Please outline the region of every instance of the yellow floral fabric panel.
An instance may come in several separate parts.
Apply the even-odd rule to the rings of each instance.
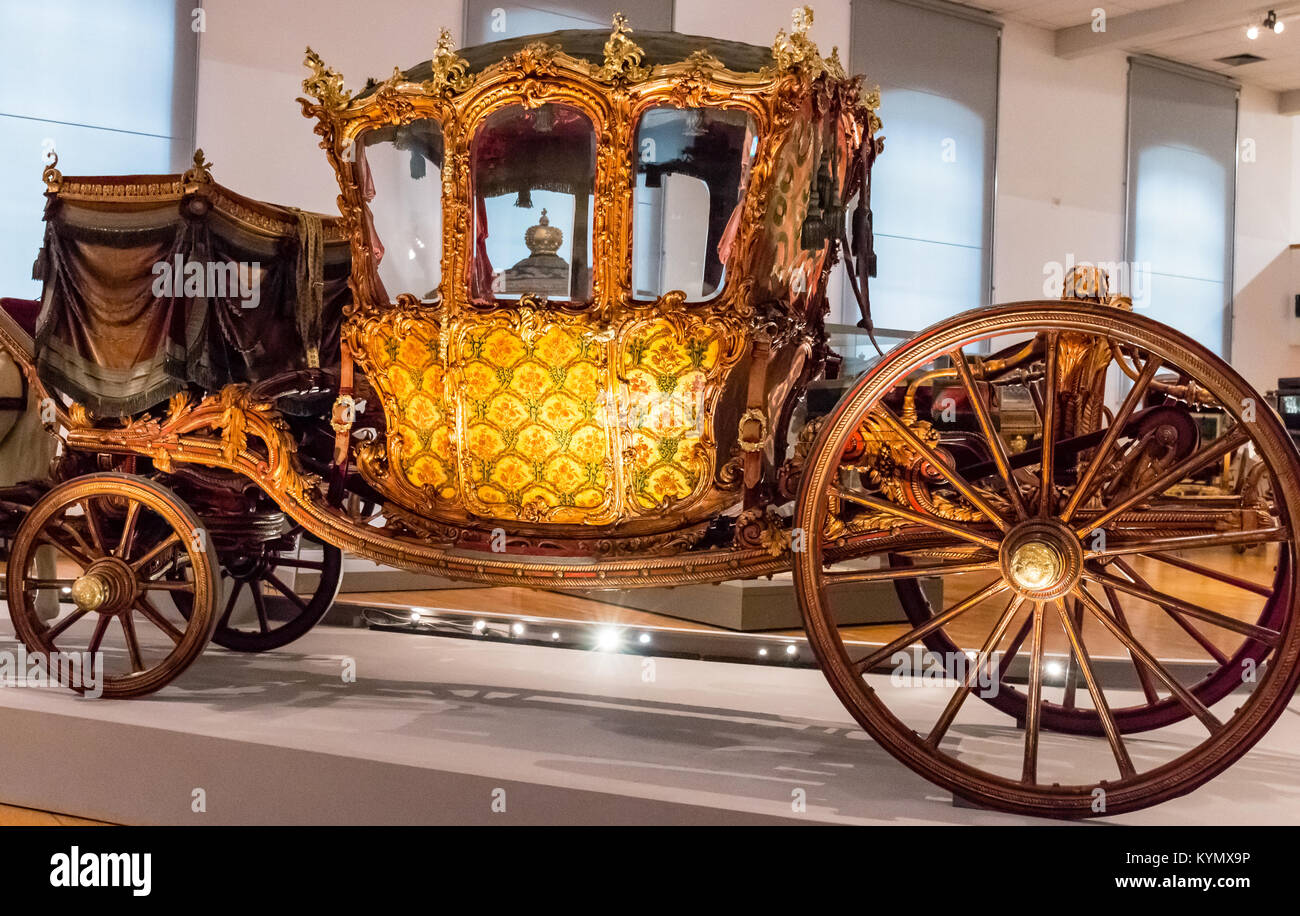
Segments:
[[[557,523],[582,523],[608,512],[612,500],[610,443],[600,395],[607,375],[606,345],[594,339],[579,322],[561,324],[557,321],[523,335],[518,327],[492,323],[469,328],[461,338],[459,399],[462,413],[462,472],[465,492],[473,511],[493,517],[519,518]]]
[[[703,401],[707,385],[718,372],[722,343],[720,332],[707,326],[697,326],[679,335],[670,322],[660,319],[638,325],[625,337],[619,352],[628,445],[625,454],[626,484],[637,509],[648,509],[669,505],[692,495],[711,466],[711,451],[700,446],[704,431]]]
[[[388,419],[390,451],[395,447],[400,449],[402,468],[410,483],[432,489],[440,499],[454,499],[457,492],[453,446],[450,435],[451,418],[446,406],[443,368],[439,358],[437,332],[434,326],[417,322],[402,332],[374,338],[370,360],[383,376],[379,389],[393,399],[396,409]]]

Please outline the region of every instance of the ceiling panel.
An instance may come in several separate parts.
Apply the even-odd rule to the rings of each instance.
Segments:
[[[1154,55],[1229,74],[1239,80],[1277,91],[1300,90],[1300,5],[1278,3],[1287,27],[1281,35],[1263,31],[1255,41],[1246,37],[1245,28],[1252,17],[1233,12],[1226,12],[1218,22],[1192,35],[1171,40],[1135,41],[1125,50]],[[1127,13],[1169,5],[1171,0],[1123,0],[1119,3],[1091,2],[1087,0],[981,0],[960,4],[987,11],[1001,18],[1051,30],[1056,30],[1089,22],[1092,8],[1103,6],[1111,20]],[[1234,67],[1218,63],[1216,59],[1243,53],[1252,53],[1264,58],[1263,62]]]

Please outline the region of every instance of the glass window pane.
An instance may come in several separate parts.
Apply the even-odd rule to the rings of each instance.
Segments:
[[[440,124],[423,118],[401,126],[388,126],[363,135],[357,164],[369,174],[369,186],[364,192],[370,199],[372,241],[379,256],[378,274],[391,302],[400,293],[409,293],[427,301],[439,298],[442,247],[441,196],[442,192],[443,140]]]
[[[741,206],[757,146],[752,120],[745,112],[703,109],[654,108],[644,113],[638,128],[635,149],[637,157],[633,235],[633,289],[636,299],[656,299],[671,291],[685,292],[687,302],[713,298],[723,286],[725,262],[739,222]]]
[[[585,301],[590,297],[591,233],[595,168],[595,133],[588,116],[569,106],[548,103],[531,110],[515,105],[490,114],[476,134],[472,149],[475,204],[475,231],[473,241],[473,294],[476,299],[517,299],[523,295],[543,296],[553,300]]]

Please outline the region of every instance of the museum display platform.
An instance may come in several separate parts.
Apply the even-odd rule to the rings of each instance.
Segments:
[[[420,823],[479,824],[1019,823],[1030,819],[953,806],[950,797],[895,762],[852,723],[815,668],[733,664],[325,626],[316,628],[288,649],[250,657],[211,647],[177,682],[146,698],[122,701],[84,700],[58,689],[0,689],[0,801],[123,824]],[[1285,823],[1300,818],[1300,790],[1292,778],[1300,762],[1300,704],[1294,701],[1278,725],[1228,773],[1187,797],[1113,820],[1134,823]],[[958,728],[962,751],[981,756],[1019,753],[1022,733],[994,711],[975,704],[975,717]],[[946,691],[904,690],[910,702],[941,709]],[[1106,752],[1084,742],[1052,739],[1053,754]],[[7,620],[0,616],[0,651],[17,652]],[[1184,725],[1151,741],[1167,742],[1196,727]],[[192,811],[196,790],[202,790],[206,812]],[[1130,746],[1141,756],[1145,739],[1135,735]],[[807,810],[794,810],[801,789]]]

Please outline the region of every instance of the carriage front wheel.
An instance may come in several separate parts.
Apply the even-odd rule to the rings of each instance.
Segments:
[[[16,634],[30,653],[45,656],[48,676],[81,693],[121,699],[150,693],[169,683],[192,663],[209,641],[216,623],[217,577],[213,551],[199,518],[169,488],[149,479],[118,473],[99,473],[79,477],[54,487],[32,507],[13,537],[7,570],[7,601]],[[54,576],[37,569],[36,551],[45,544],[54,548],[59,558]],[[186,619],[163,594],[183,590],[191,611]],[[51,603],[41,600],[46,592],[57,596],[59,612],[52,618],[40,611]],[[170,575],[178,566],[191,572],[183,582]]]
[[[1144,316],[1097,305],[1034,302],[961,314],[897,348],[862,378],[825,420],[805,466],[793,524],[805,532],[805,549],[793,554],[796,586],[811,644],[838,698],[871,736],[911,769],[971,802],[1009,812],[1081,818],[1130,811],[1185,794],[1223,771],[1255,744],[1286,707],[1300,680],[1297,567],[1300,460],[1282,425],[1245,381],[1204,347]],[[849,583],[892,582],[922,575],[942,581],[945,607],[911,608],[908,621],[878,646],[847,640],[836,623],[836,607],[854,598]],[[1262,460],[1275,498],[1205,501],[1188,484],[1243,445]],[[998,430],[989,393],[1003,384],[1030,389],[1041,432],[1014,452]],[[980,356],[986,342],[1009,335],[1035,342],[1012,371],[1001,372]],[[933,412],[907,409],[899,391],[934,384]],[[1087,398],[1105,379],[1117,395],[1087,423]],[[943,404],[965,405],[970,421],[941,434]],[[1265,548],[1242,560],[1231,549],[1246,543]]]

